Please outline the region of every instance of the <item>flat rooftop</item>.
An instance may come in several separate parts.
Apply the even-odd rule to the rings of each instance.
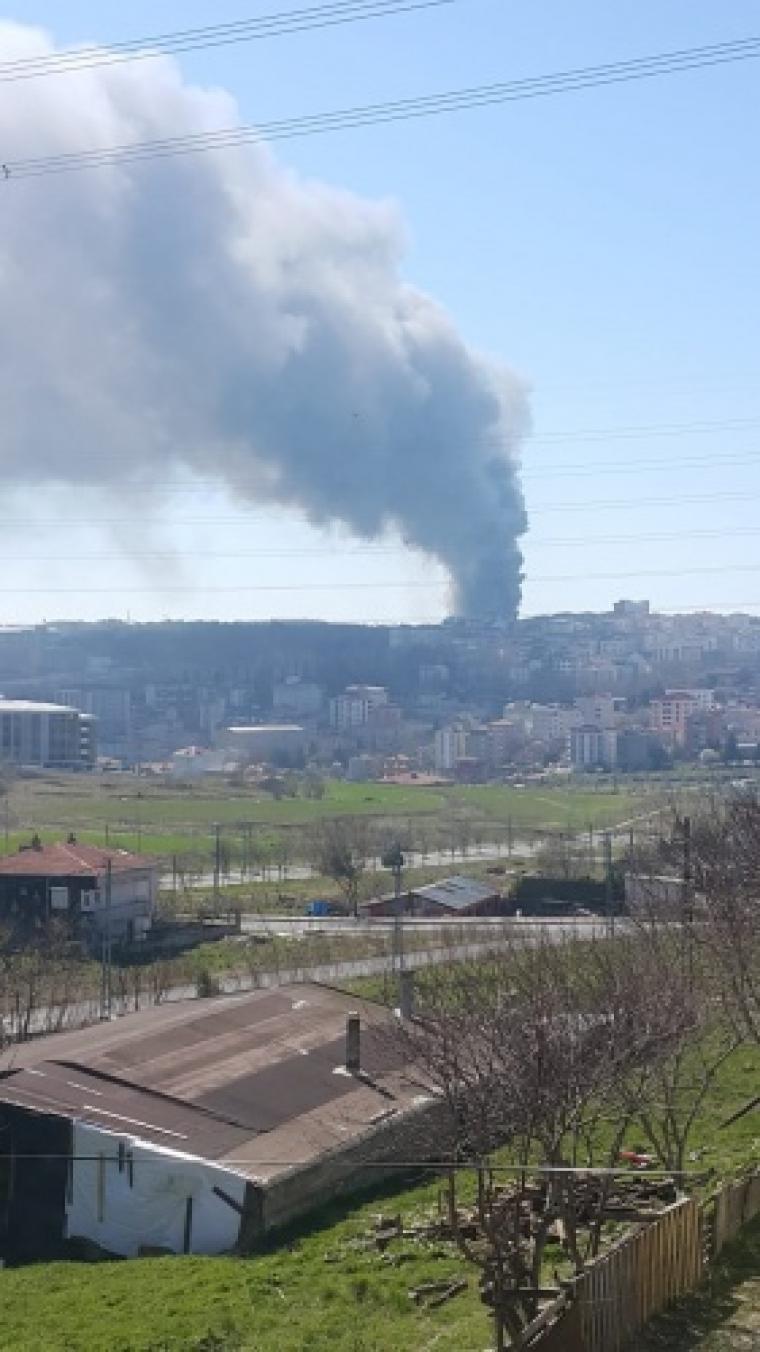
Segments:
[[[404,1076],[399,1054],[388,1034],[392,1018],[386,1008],[322,985],[299,985],[205,1001],[183,1002],[150,1009],[75,1032],[57,1034],[10,1048],[0,1060],[0,1102],[69,1118],[224,1164],[258,1182],[267,1181],[363,1134],[379,1121],[416,1104],[425,1094]],[[346,1016],[355,1010],[360,1016],[362,1033],[361,1076],[345,1072]]]
[[[74,706],[26,700],[12,700],[0,699],[0,713],[36,713],[40,714],[71,713],[79,712]]]

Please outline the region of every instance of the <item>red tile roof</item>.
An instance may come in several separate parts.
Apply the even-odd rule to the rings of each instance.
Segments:
[[[76,843],[60,843],[22,850],[15,854],[0,858],[0,876],[26,876],[55,877],[92,876],[106,871],[109,858],[113,872],[118,872],[155,867],[156,860],[119,849],[108,849]]]

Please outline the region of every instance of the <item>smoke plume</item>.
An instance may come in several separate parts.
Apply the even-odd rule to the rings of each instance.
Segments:
[[[513,457],[528,415],[520,382],[467,348],[441,307],[399,277],[404,233],[394,208],[295,177],[261,145],[53,177],[0,182],[2,219],[0,234],[0,399],[0,469],[6,484],[86,484],[122,494],[137,484],[161,486],[180,472],[217,478],[245,500],[281,504],[300,510],[312,524],[342,523],[360,538],[375,539],[390,529],[446,565],[458,614],[508,619],[520,604],[521,556],[517,541],[527,524]],[[186,85],[175,62],[163,58],[0,87],[0,143],[6,160],[154,139],[236,125],[244,119],[227,93]],[[0,23],[0,47],[6,60],[45,55],[55,49],[46,34],[25,26]]]

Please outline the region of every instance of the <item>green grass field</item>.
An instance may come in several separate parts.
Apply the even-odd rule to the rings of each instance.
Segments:
[[[247,836],[261,849],[274,851],[277,837],[287,833],[295,851],[308,828],[327,818],[361,817],[406,834],[426,849],[467,834],[485,840],[510,828],[514,833],[580,831],[592,825],[599,830],[651,812],[657,805],[656,795],[616,787],[606,782],[595,788],[567,785],[527,786],[522,789],[500,785],[435,787],[328,781],[323,799],[285,798],[277,801],[263,791],[154,784],[125,777],[54,776],[41,779],[16,779],[0,804],[0,850],[14,850],[36,830],[45,842],[74,831],[84,843],[106,843],[165,856],[192,854],[205,859],[211,856],[214,824],[220,822],[228,849],[241,851]]]
[[[438,1184],[434,1179],[419,1186],[402,1188],[348,1209],[335,1208],[273,1252],[247,1259],[166,1258],[88,1265],[75,1263],[40,1265],[0,1273],[0,1348],[21,1352],[237,1352],[434,1352],[483,1352],[490,1344],[490,1323],[478,1297],[474,1272],[451,1246],[438,1243],[423,1246],[395,1240],[385,1257],[363,1242],[377,1213],[418,1215],[436,1208]],[[724,1132],[716,1125],[751,1097],[760,1075],[760,1049],[741,1050],[725,1067],[694,1132],[693,1148],[700,1152],[699,1168],[709,1165],[727,1176],[758,1157],[758,1115],[749,1115]],[[468,1289],[437,1311],[422,1310],[409,1301],[408,1290],[424,1281],[467,1276]],[[670,1326],[671,1341],[642,1343],[647,1352],[659,1347],[682,1351],[702,1344],[676,1340],[678,1325]],[[704,1344],[714,1352],[745,1344],[717,1342]],[[756,1272],[760,1250],[752,1237],[751,1261]]]

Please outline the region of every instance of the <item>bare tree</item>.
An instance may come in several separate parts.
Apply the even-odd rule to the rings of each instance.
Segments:
[[[482,1292],[494,1311],[496,1347],[521,1347],[522,1331],[538,1312],[549,1236],[561,1236],[566,1259],[578,1273],[598,1251],[622,1144],[642,1105],[633,1093],[660,1088],[651,1069],[677,1053],[694,1019],[687,981],[668,984],[668,954],[636,933],[621,940],[549,942],[518,946],[478,964],[459,964],[426,976],[419,994],[417,1017],[399,1025],[405,1056],[440,1098],[442,1117],[435,1129],[435,1148],[452,1162],[449,1209],[453,1235],[465,1256],[480,1265]],[[454,1172],[461,1163],[472,1164],[477,1176],[477,1228],[458,1222]],[[507,1173],[493,1160],[497,1146],[507,1146]],[[678,1124],[686,1141],[688,1124],[679,1115]]]
[[[358,914],[358,905],[361,880],[371,853],[371,835],[367,822],[360,818],[337,818],[325,820],[312,830],[312,860],[319,872],[335,881],[343,893],[346,903],[355,918]]]
[[[620,1086],[671,1049],[685,1017],[678,1001],[662,996],[662,969],[654,967],[642,946],[570,941],[517,947],[478,965],[459,965],[426,978],[416,1018],[401,1025],[405,1057],[435,1089],[444,1113],[435,1139],[453,1163],[472,1162],[478,1175],[477,1236],[457,1224],[455,1199],[450,1205],[454,1235],[466,1256],[481,1266],[483,1289],[494,1311],[496,1346],[521,1346],[522,1330],[537,1312],[548,1238],[559,1228],[568,1260],[578,1272],[598,1248],[608,1191],[584,1169],[615,1166],[634,1107]],[[506,1145],[513,1173],[506,1184],[493,1165],[493,1150]],[[603,1118],[612,1121],[612,1130],[600,1131]]]
[[[668,831],[634,862],[644,881],[637,910],[639,920],[675,922],[681,927],[684,945],[709,983],[710,1000],[722,1003],[723,1012],[739,1037],[760,1043],[760,800],[755,792],[711,797],[689,816],[674,806]],[[653,876],[667,870],[675,881],[668,890]],[[647,890],[646,877],[651,877],[651,887]]]

